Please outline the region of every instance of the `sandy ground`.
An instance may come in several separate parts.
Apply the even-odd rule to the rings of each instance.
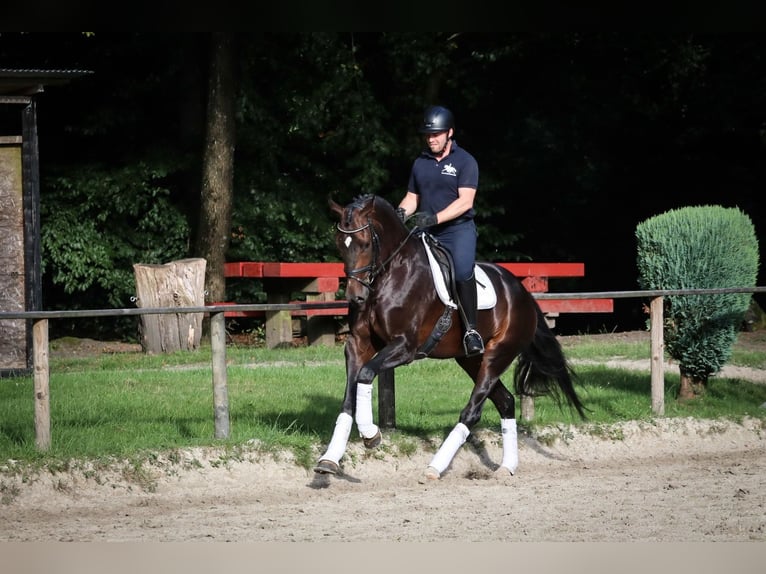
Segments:
[[[760,421],[748,419],[741,424],[663,418],[650,424],[633,422],[588,434],[568,428],[552,429],[548,440],[520,436],[520,465],[515,476],[494,470],[502,455],[494,432],[469,440],[439,481],[425,481],[422,474],[432,454],[424,447],[410,457],[367,454],[357,440],[349,445],[342,476],[315,475],[287,458],[223,461],[216,452],[187,451],[183,460],[159,461],[139,482],[124,469],[75,471],[14,480],[4,476],[0,509],[0,540],[48,542],[285,542],[396,542],[563,541],[574,542],[742,542],[766,540],[766,437]]]

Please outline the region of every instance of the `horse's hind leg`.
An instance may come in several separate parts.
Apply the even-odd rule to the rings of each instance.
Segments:
[[[464,424],[459,422],[452,430],[430,462],[425,473],[425,477],[434,480],[440,478],[442,472],[448,467],[458,450],[465,442],[470,433],[470,429]]]
[[[513,476],[518,466],[518,449],[517,428],[515,416],[515,399],[508,389],[504,386],[501,380],[498,380],[489,397],[497,409],[500,415],[501,423],[502,442],[503,456],[500,468],[505,468]]]
[[[504,468],[513,476],[518,465],[518,454],[517,431],[515,415],[515,399],[499,378],[492,384],[491,377],[487,378],[485,369],[487,354],[482,362],[472,359],[456,361],[475,382],[482,379],[483,383],[475,384],[471,399],[461,414],[460,421],[452,430],[428,466],[424,477],[431,479],[438,479],[451,462],[458,450],[466,441],[471,429],[479,420],[485,398],[490,398],[500,414],[503,445],[503,457],[500,468]],[[482,397],[482,388],[490,387],[488,392]]]
[[[451,462],[459,449],[466,442],[471,430],[480,419],[483,405],[493,386],[493,378],[486,373],[485,363],[487,355],[485,354],[483,360],[476,357],[471,357],[466,360],[457,360],[461,367],[476,381],[469,402],[461,413],[459,421],[447,437],[428,465],[425,475],[426,479],[438,479]]]

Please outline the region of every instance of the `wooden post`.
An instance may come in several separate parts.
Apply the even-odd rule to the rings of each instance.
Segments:
[[[534,397],[526,394],[521,394],[521,404],[520,409],[521,419],[525,421],[529,421],[533,420],[535,412]]]
[[[47,451],[50,447],[51,442],[50,425],[49,367],[48,352],[49,345],[48,336],[48,319],[34,320],[33,329],[34,383],[35,425],[36,445],[39,450]]]
[[[214,407],[214,416],[215,438],[224,439],[229,437],[230,431],[229,404],[227,382],[225,317],[223,312],[211,313],[210,321],[212,357],[212,372]]]
[[[656,415],[660,416],[664,415],[664,343],[663,296],[653,298],[650,304],[651,342],[651,398],[652,410]]]
[[[265,339],[267,348],[272,349],[292,346],[293,332],[292,323],[292,319],[290,311],[266,311],[265,328]],[[267,294],[267,302],[277,304],[289,303],[290,293],[280,290],[270,290]]]
[[[395,415],[395,369],[382,370],[378,375],[378,411],[379,427],[392,429],[396,427]]]
[[[206,261],[201,258],[191,258],[168,263],[163,265],[135,264],[134,269],[139,307],[175,307],[204,306],[204,288]],[[145,353],[169,353],[181,350],[196,350],[200,345],[203,313],[178,313],[176,314],[141,314],[141,334],[140,341]]]
[[[331,316],[316,315],[318,316],[308,316],[306,322],[306,328],[308,343],[310,345],[334,346],[335,342],[335,318]],[[306,302],[316,302],[335,301],[335,293],[324,292],[326,293],[308,293],[306,296]]]

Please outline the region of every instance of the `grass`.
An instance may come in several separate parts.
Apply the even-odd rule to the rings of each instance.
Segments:
[[[222,459],[290,451],[301,465],[310,467],[330,438],[346,384],[342,346],[267,350],[263,348],[227,347],[230,436],[224,440],[214,438],[214,428],[210,347],[195,352],[148,356],[137,352],[79,358],[52,358],[50,364],[51,448],[44,453],[35,448],[33,377],[0,379],[0,472],[16,472],[31,465],[50,469],[65,468],[83,459],[96,466],[116,460],[129,461],[127,468],[138,474],[142,461],[191,447],[215,447]],[[394,450],[410,455],[417,440],[443,439],[455,423],[469,396],[472,385],[454,361],[423,360],[396,370],[396,430],[387,433]],[[579,394],[590,411],[588,421],[596,433],[616,422],[652,419],[649,373],[589,364],[577,365]],[[712,377],[705,396],[681,404],[674,399],[679,383],[677,375],[665,373],[665,416],[740,420],[745,417],[766,418],[766,386],[735,379]],[[646,359],[649,355],[649,341],[589,341],[564,348],[571,360]],[[519,424],[531,433],[553,425],[582,425],[567,409],[562,410],[548,397],[538,397],[535,402],[535,421]],[[766,369],[766,350],[735,348],[730,363]],[[499,429],[499,416],[490,403],[485,410],[479,427]],[[510,372],[504,382],[511,383]]]

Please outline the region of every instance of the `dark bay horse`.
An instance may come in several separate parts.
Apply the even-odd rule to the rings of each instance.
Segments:
[[[494,404],[501,417],[503,458],[500,467],[513,475],[518,465],[517,435],[514,397],[499,378],[518,356],[513,382],[516,394],[538,395],[549,394],[562,404],[561,397],[584,419],[584,407],[573,386],[575,375],[535,299],[512,273],[494,264],[481,262],[477,266],[477,284],[490,283],[497,298],[493,307],[479,310],[477,327],[486,345],[482,355],[466,356],[462,341],[462,325],[457,311],[438,294],[421,232],[402,223],[391,204],[377,195],[359,196],[345,208],[329,199],[330,209],[338,217],[336,245],[342,257],[347,278],[346,296],[349,302],[349,335],[345,345],[346,383],[345,393],[330,444],[313,469],[319,474],[336,474],[347,446],[353,421],[368,448],[375,448],[381,441],[381,432],[373,420],[371,397],[373,379],[383,370],[394,368],[424,357],[439,359],[454,358],[475,383],[468,402],[459,415],[459,421],[447,437],[426,469],[426,478],[439,479],[480,419],[486,398]]]

